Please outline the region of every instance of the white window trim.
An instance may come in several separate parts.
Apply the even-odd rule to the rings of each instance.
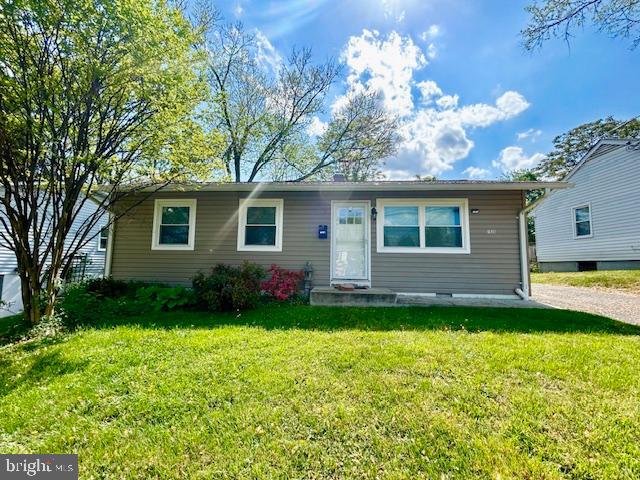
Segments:
[[[586,203],[572,207],[571,212],[571,216],[573,228],[573,233],[574,239],[582,239],[589,238],[593,237],[594,233],[592,215],[592,209],[590,203]],[[577,232],[576,209],[584,208],[586,207],[589,209],[589,215],[590,235],[578,235]]]
[[[101,227],[98,234],[97,244],[97,250],[102,252],[107,250],[109,240],[110,232],[110,227]],[[102,231],[106,228],[107,230],[107,236],[106,238],[107,242],[107,246],[104,248],[101,247],[101,243],[102,237],[101,238]]]
[[[378,198],[376,201],[377,219],[376,224],[376,251],[379,253],[411,253],[418,254],[422,253],[449,254],[470,254],[470,238],[468,198],[463,198],[396,199],[392,198]],[[425,207],[430,206],[456,206],[460,207],[460,211],[462,231],[462,247],[424,247],[425,243]],[[419,213],[419,223],[420,247],[390,247],[384,246],[384,206],[417,206]]]
[[[195,238],[196,214],[196,207],[197,203],[196,199],[156,199],[154,205],[154,209],[152,241],[151,250],[194,250]],[[188,243],[184,245],[177,244],[160,244],[159,239],[162,211],[162,207],[189,207],[189,224]]]
[[[283,224],[283,216],[284,204],[283,199],[240,199],[239,203],[238,218],[237,251],[272,252],[282,252]],[[276,245],[245,245],[245,234],[247,211],[248,207],[276,207]]]

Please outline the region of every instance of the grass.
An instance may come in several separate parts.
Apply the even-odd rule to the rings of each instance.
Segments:
[[[17,344],[0,349],[0,450],[4,453],[54,452],[79,454],[80,478],[628,478],[640,477],[640,329],[588,314],[554,310],[443,308],[326,308],[302,306],[269,306],[237,316],[194,313],[151,314],[143,318],[111,321],[53,340]]]
[[[590,287],[614,289],[627,292],[640,294],[640,270],[613,270],[609,271],[566,272],[534,273],[531,274],[532,282],[537,283],[583,287]]]
[[[0,345],[6,341],[14,338],[26,332],[28,328],[22,314],[18,314],[0,318]]]

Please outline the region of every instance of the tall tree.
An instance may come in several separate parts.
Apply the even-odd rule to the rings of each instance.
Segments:
[[[553,149],[535,170],[541,177],[561,178],[571,171],[580,160],[597,141],[602,138],[635,138],[640,136],[640,120],[636,119],[626,120],[620,120],[610,117],[583,124],[568,131],[556,137],[553,141]]]
[[[542,46],[544,42],[551,38],[561,38],[569,42],[575,31],[581,29],[587,25],[591,25],[603,32],[613,37],[619,37],[631,40],[631,48],[636,48],[640,43],[640,3],[636,0],[545,0],[529,5],[526,9],[530,16],[529,24],[521,31],[524,47],[528,50],[533,50]]]
[[[240,24],[232,25],[218,25],[211,33],[209,77],[214,96],[210,111],[213,125],[225,134],[226,143],[223,159],[229,179],[234,182],[262,180],[266,179],[296,181],[323,177],[329,170],[345,173],[353,179],[361,180],[375,176],[381,160],[394,152],[396,140],[396,121],[382,109],[376,95],[362,94],[351,96],[340,108],[336,108],[323,133],[318,136],[311,135],[308,130],[311,122],[325,112],[327,96],[340,73],[339,65],[332,61],[314,65],[310,49],[294,49],[285,60],[273,57],[265,62],[264,41],[257,43],[255,35],[246,32]]]
[[[119,187],[161,186],[175,178],[190,178],[211,170],[210,159],[215,156],[216,136],[200,128],[196,112],[206,85],[202,82],[203,58],[198,47],[201,38],[180,11],[163,1],[145,2],[137,0],[6,0],[0,8],[0,221],[4,231],[0,236],[0,242],[16,254],[25,315],[35,325],[42,315],[53,314],[59,280],[70,267],[72,259],[95,235],[95,227],[105,213],[99,208],[96,214],[80,221],[77,215],[101,184],[109,184],[98,199],[100,207],[109,207],[119,196]]]
[[[541,179],[540,174],[533,170],[525,169],[520,170],[513,170],[504,174],[502,179],[509,181],[538,181]],[[543,194],[545,190],[530,190],[525,193],[525,200],[527,206],[539,199]],[[527,216],[527,221],[528,239],[530,243],[535,244],[535,225],[534,220],[531,216]]]

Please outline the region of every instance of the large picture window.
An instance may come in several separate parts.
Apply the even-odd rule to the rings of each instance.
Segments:
[[[590,206],[589,204],[573,208],[574,230],[574,234],[576,238],[586,238],[592,236],[592,223]]]
[[[412,253],[470,253],[468,218],[468,204],[467,199],[377,199],[378,218],[377,225],[377,252]]]
[[[248,200],[240,200],[239,212],[238,233],[238,251],[282,251],[283,199],[270,199]]]
[[[193,250],[195,237],[196,199],[159,199],[155,201],[153,231],[152,249],[157,250]]]

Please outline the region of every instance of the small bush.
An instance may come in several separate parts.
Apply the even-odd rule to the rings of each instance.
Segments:
[[[71,329],[79,325],[89,325],[99,323],[112,318],[135,316],[148,312],[151,308],[148,302],[142,301],[128,295],[124,295],[114,298],[103,297],[88,291],[84,284],[69,286],[65,291],[59,305],[65,324]]]
[[[157,285],[152,285],[139,288],[136,293],[136,298],[149,304],[151,308],[157,311],[168,311],[183,308],[187,308],[195,304],[195,296],[193,290],[181,286],[171,287],[165,287]]]
[[[270,297],[279,301],[285,301],[290,299],[297,294],[300,283],[304,277],[303,271],[295,271],[284,269],[273,263],[268,271],[270,279],[262,283],[262,290]]]
[[[261,281],[265,274],[264,268],[246,261],[241,267],[219,264],[214,267],[208,275],[200,272],[193,278],[193,288],[198,305],[208,310],[215,311],[243,310],[255,307],[260,299],[260,293]]]
[[[64,313],[43,317],[39,323],[29,329],[23,337],[22,340],[37,340],[56,337],[65,333],[68,329],[65,319]]]
[[[130,292],[130,286],[126,281],[116,280],[110,277],[98,278],[88,280],[84,285],[86,292],[93,294],[99,297],[110,298],[115,298],[126,294]]]

